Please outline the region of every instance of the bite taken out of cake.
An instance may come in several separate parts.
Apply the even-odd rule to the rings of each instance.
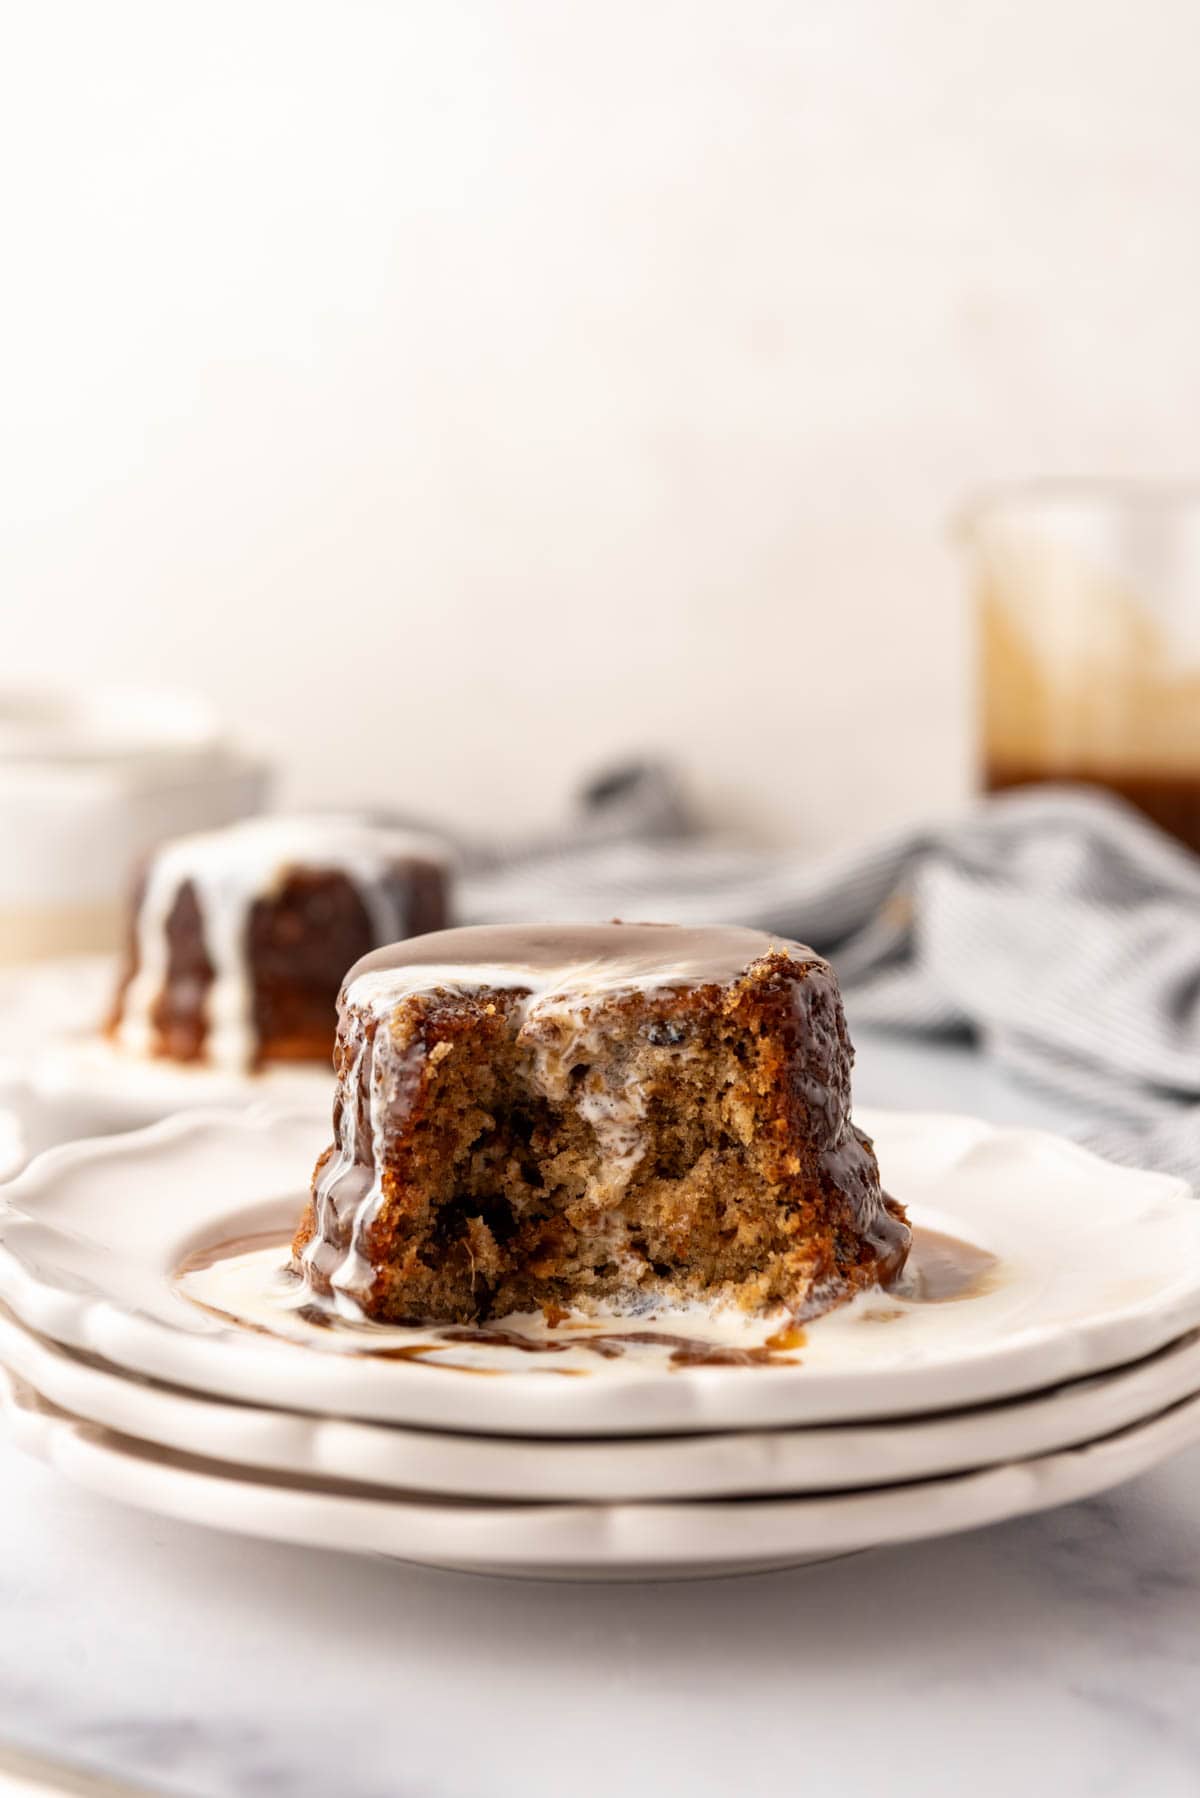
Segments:
[[[333,1143],[317,1164],[309,1205],[294,1242],[294,1263],[316,1299],[348,1315],[389,1322],[473,1322],[533,1310],[629,1311],[700,1301],[803,1320],[899,1273],[911,1240],[902,1208],[882,1193],[872,1145],[850,1122],[850,1046],[834,974],[811,949],[749,929],[617,923],[465,928],[419,937],[368,956],[349,973],[341,996]]]
[[[170,841],[149,860],[133,893],[126,952],[107,1031],[115,1046],[136,1057],[159,1057],[243,1074],[270,1062],[329,1061],[335,1038],[338,993],[347,967],[370,950],[397,938],[438,929],[447,922],[447,865],[436,841],[353,815],[315,814],[308,816],[270,815]]]

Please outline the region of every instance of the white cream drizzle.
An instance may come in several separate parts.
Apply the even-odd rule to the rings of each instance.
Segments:
[[[775,947],[819,963],[813,951],[753,929],[732,927],[701,931],[672,926],[622,926],[635,941],[628,953],[567,954],[554,958],[463,961],[415,959],[423,946],[460,941],[465,948],[474,937],[482,943],[510,934],[485,926],[441,932],[415,940],[413,960],[403,955],[407,945],[397,947],[396,959],[387,965],[376,965],[383,957],[369,956],[349,973],[343,996],[346,1007],[384,1017],[403,999],[417,993],[441,990],[466,994],[487,989],[530,989],[530,1016],[559,1004],[575,1010],[591,1001],[633,992],[653,993],[707,983],[726,984]],[[562,927],[562,937],[585,938],[587,927]],[[673,956],[662,952],[675,948],[681,938],[696,947]]]

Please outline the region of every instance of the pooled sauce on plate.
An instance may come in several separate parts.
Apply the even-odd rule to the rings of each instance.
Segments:
[[[203,1271],[240,1256],[277,1248],[285,1261],[289,1248],[281,1241],[278,1229],[244,1233],[192,1251],[178,1265],[174,1278],[177,1283],[182,1281],[190,1274]]]
[[[915,1303],[943,1303],[973,1298],[993,1289],[1000,1264],[996,1255],[962,1239],[931,1229],[917,1229],[914,1233],[914,1245],[909,1264],[909,1276],[903,1296]]]
[[[790,1361],[780,1362],[774,1352],[775,1338],[753,1348],[738,1348],[653,1329],[635,1330],[613,1334],[578,1332],[559,1339],[532,1339],[517,1332],[486,1326],[448,1326],[439,1333],[444,1342],[499,1344],[527,1353],[560,1353],[577,1346],[606,1359],[615,1359],[623,1355],[629,1345],[648,1345],[670,1348],[670,1364],[674,1366],[796,1364]],[[803,1332],[789,1330],[797,1339],[786,1346],[798,1348],[803,1340]]]
[[[456,1372],[499,1374],[508,1368],[463,1363],[463,1349],[544,1358],[578,1350],[603,1361],[639,1359],[658,1350],[668,1368],[799,1366],[807,1335],[795,1320],[775,1318],[766,1338],[741,1342],[657,1327],[657,1312],[629,1328],[615,1328],[611,1317],[589,1318],[553,1307],[544,1320],[544,1334],[499,1324],[384,1326],[304,1302],[306,1283],[286,1265],[288,1251],[275,1230],[240,1235],[190,1252],[179,1266],[176,1277],[183,1296],[224,1321],[296,1342],[296,1327],[338,1338],[340,1352],[377,1360],[409,1361]],[[993,1290],[1001,1264],[996,1256],[974,1244],[939,1231],[917,1227],[907,1270],[895,1292],[862,1295],[857,1318],[875,1324],[902,1318],[921,1306],[967,1301]],[[254,1302],[241,1311],[231,1280],[245,1261],[259,1262],[271,1258],[243,1294]],[[545,1366],[544,1371],[578,1378],[588,1368]],[[738,1320],[752,1333],[753,1319]]]

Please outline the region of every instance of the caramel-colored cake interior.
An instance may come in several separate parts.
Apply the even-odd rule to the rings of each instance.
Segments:
[[[849,1050],[833,977],[818,957],[800,964],[782,949],[759,960],[740,979],[530,1007],[528,988],[414,992],[378,1017],[345,1013],[340,1047],[339,1143],[324,1156],[296,1249],[316,1291],[356,1284],[366,1314],[390,1320],[469,1320],[605,1300],[632,1309],[702,1298],[798,1315],[822,1308],[899,1267],[908,1234],[882,1198],[870,1145],[847,1123]]]

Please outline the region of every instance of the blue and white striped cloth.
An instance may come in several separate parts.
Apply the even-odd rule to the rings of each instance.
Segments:
[[[1121,804],[1091,790],[1047,787],[993,797],[943,826],[898,832],[860,851],[813,859],[801,853],[747,853],[694,836],[667,771],[648,765],[612,775],[586,794],[577,825],[558,839],[468,859],[461,911],[468,920],[623,918],[745,923],[808,942],[833,959],[853,1024],[932,1032],[975,1031],[985,1048],[1012,1071],[1056,1092],[1095,1120],[1088,1140],[1114,1158],[1200,1178],[1200,861]]]

